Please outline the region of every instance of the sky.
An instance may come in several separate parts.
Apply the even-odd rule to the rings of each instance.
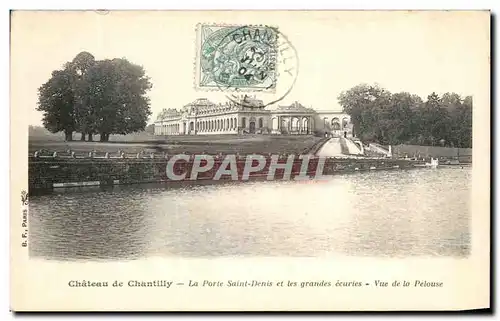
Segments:
[[[455,92],[464,96],[477,94],[478,82],[489,76],[481,66],[488,64],[489,34],[489,12],[446,12],[300,11],[203,11],[113,11],[109,13],[58,11],[18,12],[13,13],[11,24],[11,107],[25,110],[30,125],[41,125],[42,114],[36,110],[38,88],[49,79],[52,71],[60,68],[82,51],[88,51],[98,59],[126,58],[133,63],[143,66],[154,85],[149,94],[153,114],[149,122],[153,121],[163,108],[179,108],[198,98],[207,98],[215,102],[226,102],[225,94],[217,91],[207,92],[197,90],[194,85],[196,53],[198,49],[196,31],[197,24],[273,25],[279,28],[296,50],[298,61],[297,79],[291,91],[278,105],[288,105],[295,101],[318,110],[341,110],[337,98],[341,92],[361,83],[378,84],[392,92],[406,91],[424,97],[431,93]]]

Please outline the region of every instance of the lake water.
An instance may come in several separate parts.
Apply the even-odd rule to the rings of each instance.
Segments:
[[[148,257],[203,257],[242,256],[246,257],[297,256],[301,257],[343,255],[382,257],[443,256],[464,257],[470,253],[470,222],[471,168],[439,168],[401,171],[383,171],[332,176],[325,180],[304,182],[283,181],[238,183],[170,188],[162,186],[122,186],[106,190],[90,189],[84,192],[66,192],[30,198],[29,224],[30,255],[34,257],[59,260],[124,260]]]

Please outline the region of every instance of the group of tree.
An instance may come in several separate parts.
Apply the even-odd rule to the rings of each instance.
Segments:
[[[151,112],[149,99],[146,94],[153,86],[142,67],[131,63],[125,59],[116,59],[95,60],[94,56],[87,52],[81,52],[71,61],[66,63],[61,70],[53,71],[50,79],[39,88],[38,110],[43,112],[43,124],[51,133],[64,132],[66,141],[72,140],[74,132],[81,132],[81,140],[93,140],[93,135],[100,134],[100,141],[108,141],[111,134],[123,135],[144,130]]]
[[[440,96],[434,92],[427,96],[425,101],[419,96],[405,92],[392,93],[376,85],[361,84],[341,93],[338,98],[340,104],[346,113],[350,114],[354,127],[354,132],[362,141],[375,142],[386,145],[407,144],[435,146],[463,147],[468,148],[472,147],[472,96],[462,97],[455,93],[446,93]]]

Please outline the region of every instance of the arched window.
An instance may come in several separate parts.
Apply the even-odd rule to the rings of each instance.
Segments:
[[[340,128],[340,123],[339,118],[335,117],[333,119],[332,117],[331,125],[333,130],[340,130],[341,126]]]
[[[233,118],[231,118],[230,121],[230,129],[231,129],[235,128],[232,126],[234,126],[233,121],[234,123]]]
[[[237,120],[238,119],[234,118],[234,127],[232,128],[236,129],[237,127]]]
[[[308,132],[309,130],[309,122],[308,118],[303,118],[302,121],[302,130]]]
[[[242,117],[241,122],[241,126],[242,128],[246,128],[246,118],[244,117]]]
[[[259,118],[258,123],[259,128],[262,128],[263,126],[263,118]]]
[[[345,128],[349,123],[349,121],[347,117],[344,117],[342,120],[342,128]]]

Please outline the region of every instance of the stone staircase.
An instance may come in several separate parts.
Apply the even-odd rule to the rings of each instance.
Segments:
[[[364,155],[364,149],[362,143],[359,141],[353,141],[352,139],[344,138],[340,138],[340,142],[342,150],[342,153],[346,155]]]
[[[368,150],[372,152],[381,156],[390,157],[392,157],[392,149],[390,145],[388,146],[381,145],[376,143],[370,143],[368,147]]]

